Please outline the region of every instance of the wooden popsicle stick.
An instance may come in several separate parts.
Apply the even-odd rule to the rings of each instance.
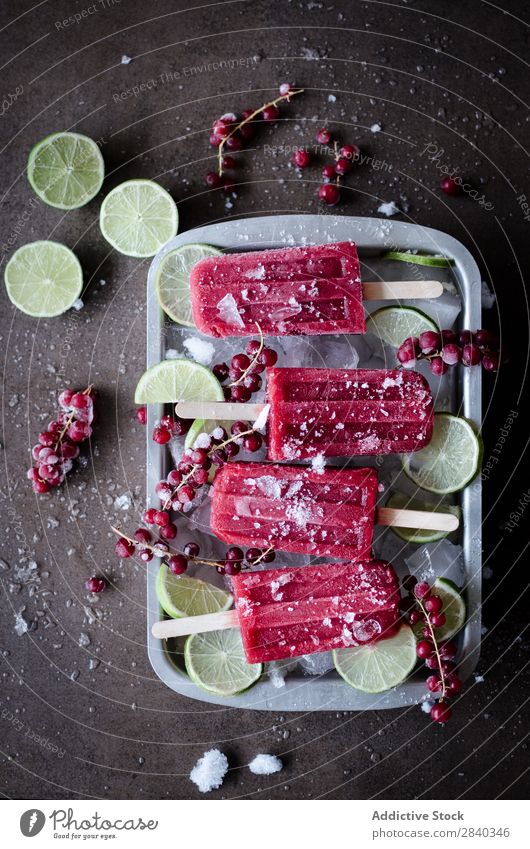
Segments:
[[[190,419],[195,418],[199,418],[207,420],[223,420],[236,421],[240,419],[247,421],[255,421],[266,406],[265,404],[238,403],[224,402],[191,402],[181,401],[176,403],[176,413],[179,417]]]
[[[171,637],[186,636],[191,634],[222,630],[239,627],[239,621],[237,611],[233,609],[232,610],[202,615],[165,620],[154,623],[151,630],[154,637],[158,639],[166,639]]]
[[[386,526],[392,526],[423,530],[430,530],[447,532],[451,532],[455,530],[459,527],[459,517],[451,513],[434,512],[417,510],[397,509],[384,507],[376,509],[376,523]]]
[[[443,292],[443,286],[439,281],[431,280],[423,281],[379,281],[367,282],[362,284],[363,294],[363,299],[368,301],[407,299],[437,298],[441,296]]]

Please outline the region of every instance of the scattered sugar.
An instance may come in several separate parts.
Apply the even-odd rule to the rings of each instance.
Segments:
[[[268,754],[258,754],[249,764],[249,768],[252,773],[256,775],[271,775],[282,770],[283,766],[281,759],[274,755]]]
[[[239,313],[235,299],[231,293],[227,293],[217,304],[217,308],[220,318],[228,324],[238,327],[243,327],[244,323]]]
[[[201,339],[198,337],[189,337],[182,342],[184,346],[194,361],[206,366],[212,362],[215,351],[214,345],[209,341]]]
[[[312,469],[315,473],[319,474],[323,474],[325,469],[325,459],[323,454],[319,454],[312,458],[311,465]]]
[[[332,94],[329,94],[328,97],[328,102],[332,102],[332,103],[336,102],[336,96]]]
[[[377,211],[382,214],[388,217],[401,213],[399,208],[393,200],[389,202],[383,203],[378,207]]]
[[[427,699],[426,699],[421,702],[420,706],[422,711],[427,714],[431,714],[430,713],[434,704],[434,701]]]
[[[133,60],[128,55],[124,54],[121,58],[121,64],[127,65]]]
[[[115,498],[114,502],[114,506],[116,509],[120,509],[125,511],[131,508],[133,503],[131,496],[128,492],[122,495]]]
[[[378,123],[373,123],[375,124],[371,125],[370,130],[372,133],[376,133],[380,132],[382,128],[380,124]]]
[[[218,788],[222,785],[224,777],[228,769],[228,761],[225,755],[219,749],[211,749],[204,754],[197,762],[190,774],[190,779],[198,788],[201,793],[206,793]]]
[[[268,673],[269,679],[274,688],[279,689],[283,688],[285,685],[285,674],[286,670],[282,668],[282,666],[273,660],[268,666]]]
[[[244,273],[244,276],[249,279],[262,280],[266,277],[266,270],[263,264],[259,263],[257,269],[250,269]]]
[[[256,484],[258,488],[265,496],[278,501],[281,497],[281,484],[276,478],[270,475],[265,475],[256,479]]]
[[[200,433],[197,437],[194,444],[194,448],[203,448],[208,449],[211,443],[210,436],[206,433]]]
[[[482,309],[491,309],[494,305],[496,301],[496,296],[490,289],[488,285],[485,281],[481,281],[481,293]]]
[[[84,302],[79,298],[74,301],[71,307],[77,311],[80,311],[84,306]]]
[[[475,674],[474,679],[476,684],[477,683],[483,683],[485,679],[483,678],[485,677],[479,674]]]

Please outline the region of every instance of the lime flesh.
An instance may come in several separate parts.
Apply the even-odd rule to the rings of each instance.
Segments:
[[[153,256],[176,234],[178,226],[178,214],[176,205],[169,193],[155,182],[148,180],[131,180],[121,184],[108,194],[102,204],[100,214],[100,228],[105,239],[119,252],[132,257],[146,257]]]
[[[461,510],[457,506],[426,501],[419,499],[410,497],[402,493],[393,493],[389,499],[386,506],[395,509],[401,509],[420,510],[432,512],[452,513],[460,518],[461,514]],[[418,544],[423,544],[438,541],[448,536],[448,532],[423,530],[396,527],[392,526],[391,529],[397,536],[407,542]]]
[[[350,648],[333,650],[333,658],[337,672],[352,687],[366,693],[380,693],[397,686],[407,679],[416,664],[416,639],[412,630],[407,624],[403,624],[396,635],[371,644]]]
[[[156,584],[157,598],[162,608],[167,615],[173,618],[200,615],[228,610],[232,606],[233,599],[231,594],[213,585],[199,579],[184,575],[173,575],[166,565],[161,565]]]
[[[209,369],[191,360],[185,359],[164,360],[149,369],[142,375],[137,385],[135,393],[135,404],[166,403],[183,400],[188,401],[224,401],[224,394],[221,384]]]
[[[431,441],[426,447],[417,452],[402,455],[403,468],[408,477],[418,486],[430,492],[444,494],[460,491],[475,477],[480,468],[482,453],[482,440],[468,420],[448,413],[436,413],[434,417],[434,429]]]
[[[34,146],[30,153],[27,169],[28,179],[37,196],[50,206],[66,210],[77,208],[83,206],[96,196],[100,190],[104,179],[104,161],[98,145],[88,137],[74,132],[61,132],[50,135]]]
[[[192,267],[203,258],[223,254],[217,248],[201,244],[188,244],[174,249],[166,254],[161,261],[157,269],[155,281],[155,288],[160,305],[166,314],[174,321],[182,325],[190,327],[194,326],[191,304],[189,278]]]
[[[26,314],[36,317],[51,317],[59,315],[68,310],[79,297],[83,286],[83,273],[78,259],[70,249],[58,243],[49,241],[38,241],[21,246],[7,263],[4,274],[5,283],[8,295],[13,304]]]
[[[389,306],[377,310],[368,318],[366,326],[367,330],[377,336],[383,343],[398,348],[409,336],[418,336],[425,331],[438,331],[436,324],[426,315],[419,310],[408,307]]]
[[[186,670],[191,680],[200,687],[210,692],[223,696],[237,695],[247,689],[259,680],[263,670],[262,664],[248,664],[246,660],[239,628],[192,635],[186,640],[184,655]]]

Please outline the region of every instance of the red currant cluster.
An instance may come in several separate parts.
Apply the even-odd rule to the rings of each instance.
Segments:
[[[410,624],[422,628],[422,639],[418,641],[416,648],[417,656],[423,660],[427,668],[433,672],[426,680],[427,689],[438,698],[430,713],[432,720],[439,723],[446,723],[452,717],[452,710],[447,701],[459,694],[462,688],[462,682],[456,674],[456,666],[454,662],[457,652],[457,645],[451,641],[440,642],[437,637],[436,630],[445,626],[446,618],[442,611],[443,605],[442,599],[432,591],[432,587],[427,582],[419,582],[409,574],[403,581],[404,588],[410,594],[403,601],[403,607],[408,613]]]
[[[336,205],[340,199],[340,181],[351,169],[360,156],[360,150],[358,146],[353,144],[347,144],[340,147],[337,141],[332,138],[331,130],[322,127],[316,134],[316,141],[321,145],[328,146],[333,145],[334,161],[323,166],[322,174],[324,182],[320,187],[318,192],[320,200],[329,205]],[[301,148],[293,152],[292,161],[297,168],[303,169],[312,165],[312,157],[309,151]]]
[[[32,454],[35,464],[26,474],[35,492],[42,494],[59,485],[63,482],[66,474],[72,469],[73,461],[79,454],[79,444],[90,438],[92,431],[94,393],[91,386],[82,392],[67,389],[61,392],[58,399],[61,410],[56,419],[50,422],[46,431],[41,432],[38,437],[38,444],[33,447]]]
[[[250,400],[251,396],[261,388],[262,381],[259,375],[268,367],[274,366],[277,360],[277,353],[272,349],[264,346],[263,337],[258,340],[251,340],[247,345],[244,353],[239,353],[231,358],[230,366],[225,362],[214,364],[212,371],[217,378],[222,384],[229,378],[230,383],[224,387],[225,400],[230,401],[244,403]]]
[[[153,441],[161,445],[167,444],[172,438],[185,435],[188,431],[191,425],[193,420],[187,419],[183,419],[178,416],[165,415],[155,427],[153,431]]]
[[[155,557],[164,560],[170,571],[176,575],[183,574],[187,569],[190,562],[210,565],[216,568],[217,572],[224,575],[231,575],[239,573],[243,567],[244,562],[249,565],[254,565],[260,562],[272,562],[275,558],[275,551],[271,548],[263,550],[256,548],[249,548],[245,554],[240,547],[231,547],[227,549],[224,558],[216,561],[205,560],[200,558],[200,546],[194,542],[190,542],[185,545],[182,552],[174,553],[166,542],[154,540],[151,532],[145,528],[139,527],[131,538],[124,535],[117,529],[113,528],[114,532],[119,536],[115,548],[115,553],[122,558],[128,558],[136,554],[144,562],[149,562]],[[90,579],[94,581],[103,579]]]
[[[494,372],[498,370],[501,360],[498,338],[488,330],[481,329],[474,332],[467,330],[463,330],[458,333],[451,330],[443,330],[439,333],[432,331],[426,331],[418,337],[408,337],[397,350],[397,360],[406,368],[414,368],[418,360],[424,359],[428,361],[431,372],[436,375],[444,375],[450,366],[454,366],[460,363],[467,367],[475,366],[481,363],[485,370]]]
[[[285,83],[280,86],[280,96],[256,109],[246,109],[239,116],[234,113],[226,113],[213,122],[210,138],[210,144],[218,149],[218,166],[217,171],[210,171],[205,176],[205,182],[212,189],[222,188],[227,194],[235,189],[234,179],[225,175],[225,171],[233,171],[237,166],[237,160],[232,155],[225,155],[225,151],[232,153],[237,153],[255,137],[258,121],[272,122],[277,120],[280,115],[279,104],[283,101],[289,102],[292,97],[303,92],[303,89],[296,89],[290,84]]]

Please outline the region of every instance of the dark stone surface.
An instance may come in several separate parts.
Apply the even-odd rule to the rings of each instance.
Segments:
[[[2,113],[2,263],[22,243],[43,237],[63,241],[77,251],[85,271],[84,310],[39,323],[12,309],[2,288],[3,411],[2,428],[2,586],[1,793],[14,798],[198,798],[187,776],[202,751],[217,743],[229,756],[232,768],[218,796],[266,798],[430,798],[518,798],[526,794],[523,772],[528,761],[524,629],[527,619],[524,517],[511,533],[503,527],[529,486],[522,472],[526,431],[523,399],[529,309],[522,277],[530,227],[518,197],[525,192],[528,76],[524,1],[508,0],[500,8],[481,2],[282,2],[236,0],[193,9],[180,0],[40,4],[22,0],[2,6],[2,98],[20,94]],[[182,229],[237,215],[317,210],[318,169],[301,179],[288,168],[286,154],[273,155],[263,146],[311,142],[316,126],[326,123],[391,168],[359,168],[339,212],[372,216],[381,201],[398,200],[409,210],[401,217],[450,232],[471,249],[499,300],[485,322],[500,325],[513,354],[509,368],[484,382],[486,456],[490,456],[510,409],[520,412],[485,489],[485,561],[493,575],[484,582],[486,634],[478,670],[485,681],[467,686],[449,727],[434,727],[417,707],[380,713],[284,715],[209,708],[171,693],[153,675],[145,651],[145,579],[139,566],[115,563],[108,528],[115,496],[130,490],[140,504],[144,487],[144,430],[133,421],[132,391],[145,363],[145,281],[148,262],[134,261],[109,251],[97,228],[100,199],[66,216],[34,200],[24,174],[29,148],[49,132],[72,127],[101,141],[108,173],[103,192],[133,175],[158,179],[178,200]],[[51,497],[35,499],[24,479],[30,450],[41,423],[48,422],[62,378],[78,387],[94,381],[102,397],[95,452],[88,466]],[[206,137],[212,120],[223,112],[265,102],[286,79],[305,86],[306,93],[284,111],[285,121],[263,132],[255,149],[244,154],[244,187],[230,210],[223,197],[206,192],[201,178],[213,161]],[[428,143],[444,149],[439,161],[467,176],[494,207],[489,212],[468,197],[447,198],[438,191],[439,171],[423,152]],[[254,778],[244,766],[258,751],[274,751],[286,761],[280,777]],[[102,569],[115,585],[90,606],[88,622],[83,580]],[[33,558],[39,566],[40,585],[17,587],[17,568]],[[13,616],[22,609],[37,629],[17,637]],[[144,84],[144,91],[120,100],[120,93]],[[81,22],[59,23],[83,8]],[[89,634],[90,646],[77,645],[81,632]],[[121,517],[133,524],[136,507]],[[383,131],[369,132],[378,121]]]

